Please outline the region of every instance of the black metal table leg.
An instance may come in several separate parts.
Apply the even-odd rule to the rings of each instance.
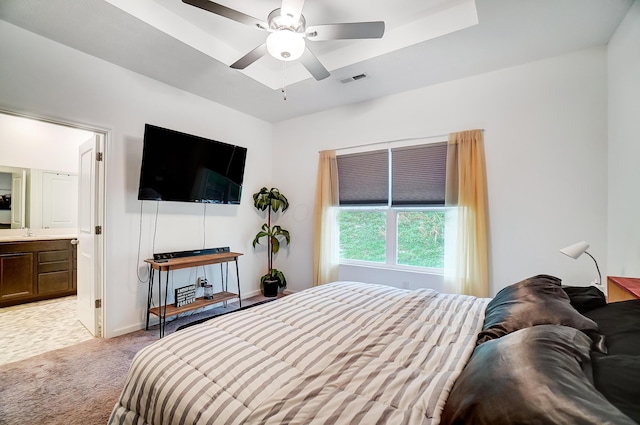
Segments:
[[[146,321],[145,330],[148,330],[149,328],[150,311],[152,300],[153,281],[154,277],[154,271],[153,267],[149,264],[149,274],[148,295],[147,309],[146,316]]]
[[[168,267],[165,273],[166,273],[165,286],[165,297],[163,309],[161,306],[161,312],[162,310],[160,321],[160,338],[164,337],[165,331],[166,319],[167,307],[168,293],[168,289],[170,269]],[[159,280],[159,288],[161,285],[160,278]],[[159,295],[161,296],[161,292]]]
[[[238,288],[238,292],[239,308],[243,307],[242,306],[242,303],[240,287],[239,272],[238,261],[236,256],[235,260],[236,270],[236,275]]]

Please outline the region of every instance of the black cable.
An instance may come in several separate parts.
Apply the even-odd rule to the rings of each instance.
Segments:
[[[203,222],[203,242],[202,249],[205,249],[206,245],[206,221],[207,203],[204,203]],[[203,264],[202,268],[203,267],[204,278],[207,279],[206,268]],[[197,274],[197,267],[196,269],[196,276]]]
[[[136,272],[138,280],[141,283],[147,283],[150,277],[149,273],[146,278],[144,279],[143,280],[140,276],[140,269],[138,266],[140,263],[141,244],[142,228],[142,222],[143,212],[142,214],[143,206],[143,202],[145,201],[140,201],[140,210],[139,233],[138,250],[137,255],[137,262],[136,264],[137,268]]]
[[[153,239],[152,243],[153,253],[155,253],[155,246],[157,230],[157,226],[159,211],[159,201],[156,201],[156,212],[154,228]]]

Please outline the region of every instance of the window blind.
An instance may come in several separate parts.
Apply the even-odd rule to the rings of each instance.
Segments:
[[[404,206],[429,205],[445,205],[445,195],[447,143],[441,142],[422,145],[374,151],[338,156],[339,193],[340,205],[381,205]],[[391,173],[391,202],[389,202],[389,173]]]
[[[389,154],[388,149],[337,156],[339,188],[339,199],[340,205],[388,205],[389,179]]]
[[[392,149],[392,206],[425,205],[444,205],[445,197],[447,142],[442,142],[423,145]]]

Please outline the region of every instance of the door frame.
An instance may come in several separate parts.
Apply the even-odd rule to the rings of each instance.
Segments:
[[[101,307],[97,315],[99,332],[95,337],[103,337],[106,317],[107,306],[105,294],[106,270],[106,220],[107,216],[106,211],[106,185],[108,153],[111,137],[111,130],[64,119],[54,119],[29,113],[17,112],[0,108],[0,113],[50,124],[58,125],[88,131],[98,135],[102,140],[102,165],[97,167],[96,176],[98,180],[97,184],[96,199],[96,225],[102,226],[102,232],[96,243],[96,250],[95,277],[96,275],[95,289],[96,297],[101,300]]]

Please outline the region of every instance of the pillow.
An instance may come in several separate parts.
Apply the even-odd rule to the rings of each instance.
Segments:
[[[616,302],[610,303],[602,307],[590,311],[584,314],[597,323],[600,331],[606,337],[608,353],[612,355],[617,354],[625,354],[640,355],[640,300],[628,300],[626,301]]]
[[[568,326],[585,332],[594,340],[594,349],[601,352],[606,352],[603,336],[598,332],[598,325],[592,320],[584,316],[571,306],[569,296],[561,289],[561,279],[547,275],[537,275],[509,286],[499,291],[495,298],[489,302],[486,309],[483,329],[478,336],[477,345],[501,337],[517,330],[539,325],[551,324]]]
[[[574,328],[552,325],[540,325],[516,331],[501,338],[486,342],[476,347],[471,358],[454,384],[443,410],[441,420],[442,425],[460,424],[493,425],[534,424],[606,424],[631,425],[635,423],[613,405],[600,393],[596,390],[588,378],[591,372],[590,361],[590,339],[583,333]]]
[[[603,356],[594,356],[593,363],[593,368],[594,382],[595,386],[611,403],[636,422],[640,423],[640,384],[640,356],[636,355],[607,355]]]
[[[562,288],[569,297],[572,306],[581,313],[583,313],[599,307],[605,306],[607,302],[604,293],[594,286],[580,287],[566,286],[562,286]]]

